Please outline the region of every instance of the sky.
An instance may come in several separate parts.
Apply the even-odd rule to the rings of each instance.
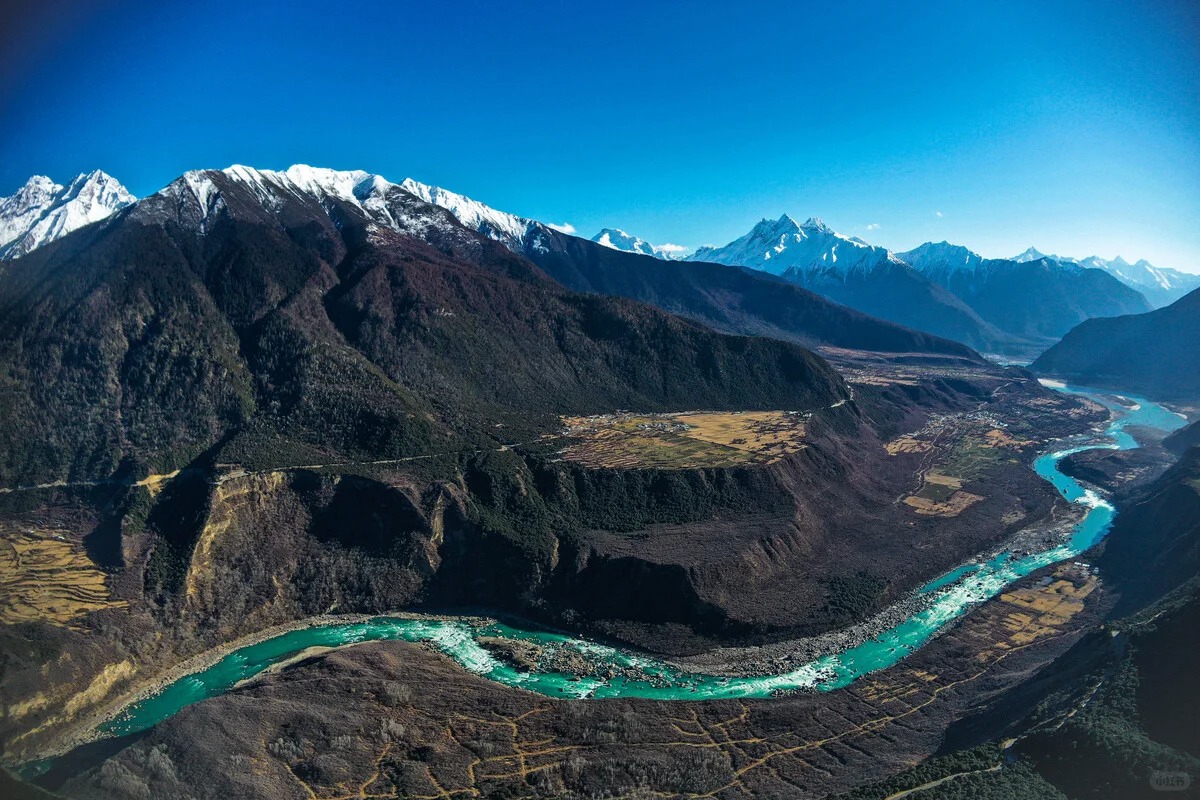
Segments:
[[[802,2],[455,2],[182,2],[21,0],[3,5],[0,30],[0,196],[12,193],[33,173],[63,181],[80,172],[103,168],[140,196],[154,192],[186,170],[242,164],[275,169],[298,163],[375,172],[397,182],[407,176],[459,192],[504,210],[593,234],[603,227],[619,227],[655,243],[724,244],[763,218],[818,216],[842,232],[902,251],[927,240],[961,243],[989,257],[1011,256],[1032,245],[1049,254],[1137,258],[1200,273],[1200,5],[1192,0],[1046,0],[806,3]]]

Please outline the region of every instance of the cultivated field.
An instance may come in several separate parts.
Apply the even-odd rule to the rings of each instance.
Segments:
[[[916,455],[921,459],[916,473],[918,484],[915,490],[900,499],[920,515],[947,517],[957,516],[971,506],[985,499],[985,495],[978,493],[978,485],[998,464],[1020,460],[1022,451],[1037,443],[1012,435],[1001,421],[986,412],[935,416],[922,430],[900,436],[884,445],[891,456]],[[975,482],[975,492],[964,490],[964,484]]]
[[[805,414],[785,411],[759,412],[687,412],[675,414],[624,414],[563,418],[565,436],[574,441],[562,453],[563,458],[594,468],[640,468],[679,469],[699,467],[722,467],[773,462],[804,448]]]
[[[89,612],[104,608],[125,605],[110,600],[105,574],[94,565],[80,546],[71,542],[61,533],[50,530],[18,530],[6,528],[0,530],[0,623],[7,624],[34,621],[44,621],[67,626]]]

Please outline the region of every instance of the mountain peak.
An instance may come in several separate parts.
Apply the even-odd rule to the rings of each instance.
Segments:
[[[786,213],[775,219],[763,217],[753,226],[752,231],[757,232],[761,235],[774,235],[777,233],[797,232],[801,226],[791,217]]]
[[[15,258],[87,224],[98,221],[135,202],[136,198],[112,177],[100,170],[75,176],[66,187],[43,175],[34,175],[12,196],[0,198],[0,259]]]
[[[1035,248],[1035,247],[1031,246],[1023,252],[1009,260],[1020,262],[1026,262],[1039,260],[1047,257],[1046,255]]]
[[[964,246],[952,244],[944,240],[938,243],[927,242],[907,252],[899,253],[898,257],[922,273],[940,272],[952,272],[965,269],[974,270],[982,264],[983,257]]]
[[[25,192],[53,192],[62,188],[59,184],[55,183],[52,179],[44,175],[32,175],[26,182],[14,195],[15,196]]]
[[[871,245],[861,240],[839,234],[831,229],[820,218],[810,217],[802,226],[786,213],[776,220],[762,219],[745,235],[722,247],[702,247],[685,260],[706,261],[751,267],[779,275],[791,270],[842,273],[861,270],[869,271],[896,258],[885,248]]]

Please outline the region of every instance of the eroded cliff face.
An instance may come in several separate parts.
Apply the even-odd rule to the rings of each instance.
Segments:
[[[323,614],[374,614],[413,608],[474,608],[533,617],[550,624],[613,634],[654,647],[653,630],[676,630],[661,649],[694,649],[699,642],[762,632],[738,616],[739,605],[767,602],[757,588],[770,576],[813,560],[811,548],[801,545],[797,520],[812,520],[818,512],[805,497],[831,478],[820,471],[821,457],[807,455],[765,468],[600,471],[504,451],[472,455],[438,480],[401,470],[363,470],[366,474],[300,469],[259,471],[191,469],[154,481],[60,492],[49,509],[38,500],[17,515],[32,520],[48,514],[62,520],[60,546],[107,561],[97,606],[70,623],[48,617],[5,628],[4,702],[10,709],[2,724],[11,757],[80,724],[115,698],[189,657],[270,627]]]

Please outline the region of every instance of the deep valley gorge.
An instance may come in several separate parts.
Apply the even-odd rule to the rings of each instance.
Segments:
[[[1193,771],[1196,751],[1144,674],[1182,696],[1163,637],[1194,622],[1200,541],[1194,396],[1182,381],[1065,367],[1103,320],[1082,324],[1029,368],[982,356],[969,345],[836,303],[846,297],[748,267],[621,251],[409,182],[300,166],[283,172],[235,167],[186,173],[158,192],[44,243],[25,243],[0,273],[0,735],[6,796],[81,798],[653,797],[891,797],[960,790],[995,798],[1095,791],[1068,768],[1070,751],[1141,753],[1093,778],[1126,790],[1155,771]],[[1188,309],[1192,295],[1124,324],[1144,339]],[[1038,328],[1020,342],[1044,344],[1059,328]],[[889,280],[922,281],[896,262]]]

